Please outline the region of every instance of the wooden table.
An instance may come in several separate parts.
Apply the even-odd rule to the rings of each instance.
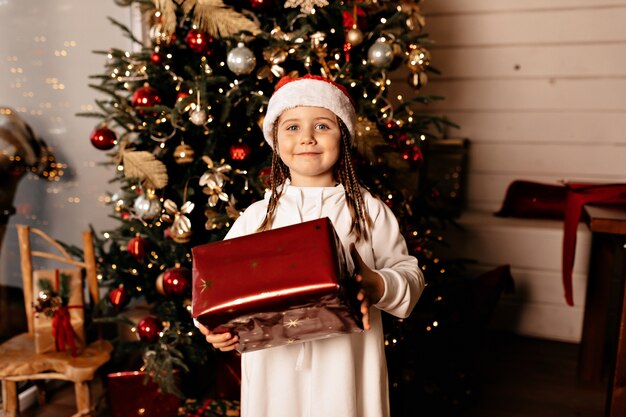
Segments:
[[[590,273],[587,290],[579,364],[579,378],[584,381],[598,381],[601,377],[603,364],[605,360],[605,341],[607,341],[607,320],[609,316],[609,301],[611,293],[611,282],[617,268],[621,278],[618,288],[620,304],[618,308],[620,315],[619,328],[615,330],[615,334],[609,333],[610,373],[608,383],[606,417],[626,417],[626,294],[624,290],[624,283],[626,279],[626,212],[626,206],[605,206],[587,205],[584,209],[585,219],[592,233],[592,251]],[[623,262],[620,268],[618,262]]]

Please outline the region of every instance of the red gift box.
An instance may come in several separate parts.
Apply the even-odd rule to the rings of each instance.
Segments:
[[[159,388],[158,384],[149,379],[146,383],[146,374],[142,371],[126,371],[113,373],[107,375],[107,387],[110,410],[110,416],[115,417],[135,417],[139,416],[162,417],[174,417],[178,415],[179,408],[181,407],[181,400],[176,396],[172,394],[165,394]]]
[[[329,219],[324,218],[290,226],[198,246],[192,249],[193,261],[193,281],[192,314],[199,322],[216,332],[228,331],[239,335],[238,351],[244,352],[347,333],[363,331],[356,295],[357,286],[347,270],[343,247]]]

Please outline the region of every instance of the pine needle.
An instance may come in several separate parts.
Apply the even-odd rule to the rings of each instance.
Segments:
[[[136,38],[132,32],[128,27],[116,20],[110,17],[108,17],[108,19],[113,25],[117,26],[123,31],[124,35],[128,38],[133,42],[143,47],[144,45],[142,41]]]
[[[168,182],[168,176],[166,166],[152,154],[146,151],[125,151],[122,156],[124,168],[124,173],[127,178],[137,178],[148,188],[160,189],[165,187]]]

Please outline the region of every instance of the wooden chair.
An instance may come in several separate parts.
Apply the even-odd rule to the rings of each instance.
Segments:
[[[2,383],[4,417],[19,417],[19,407],[17,393],[17,382],[22,381],[33,381],[39,386],[43,380],[66,380],[74,383],[77,408],[77,412],[73,417],[92,415],[90,384],[97,370],[109,360],[112,346],[109,342],[100,338],[87,346],[75,357],[68,352],[55,352],[40,354],[35,353],[34,333],[33,294],[33,270],[32,257],[47,258],[84,269],[91,299],[95,305],[99,299],[96,265],[92,231],[83,231],[84,262],[80,262],[72,258],[63,247],[39,229],[17,224],[20,249],[21,266],[28,331],[12,338],[0,345],[0,379]],[[57,249],[62,255],[31,250],[31,233],[39,236]]]

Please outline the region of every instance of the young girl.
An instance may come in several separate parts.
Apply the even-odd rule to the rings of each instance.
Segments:
[[[408,255],[407,248],[394,215],[386,205],[360,186],[352,166],[350,152],[355,129],[355,110],[347,91],[341,86],[322,77],[309,75],[297,79],[283,78],[269,102],[263,126],[264,137],[273,150],[271,186],[264,199],[249,206],[233,225],[226,239],[324,217],[331,219],[345,249],[351,253],[361,290],[359,296],[365,332],[242,353],[241,417],[389,417],[388,382],[381,317],[381,310],[403,318],[410,314],[424,287],[424,280],[415,257]],[[235,349],[238,337],[229,333],[214,334],[204,326],[197,324],[209,343],[223,351]]]

